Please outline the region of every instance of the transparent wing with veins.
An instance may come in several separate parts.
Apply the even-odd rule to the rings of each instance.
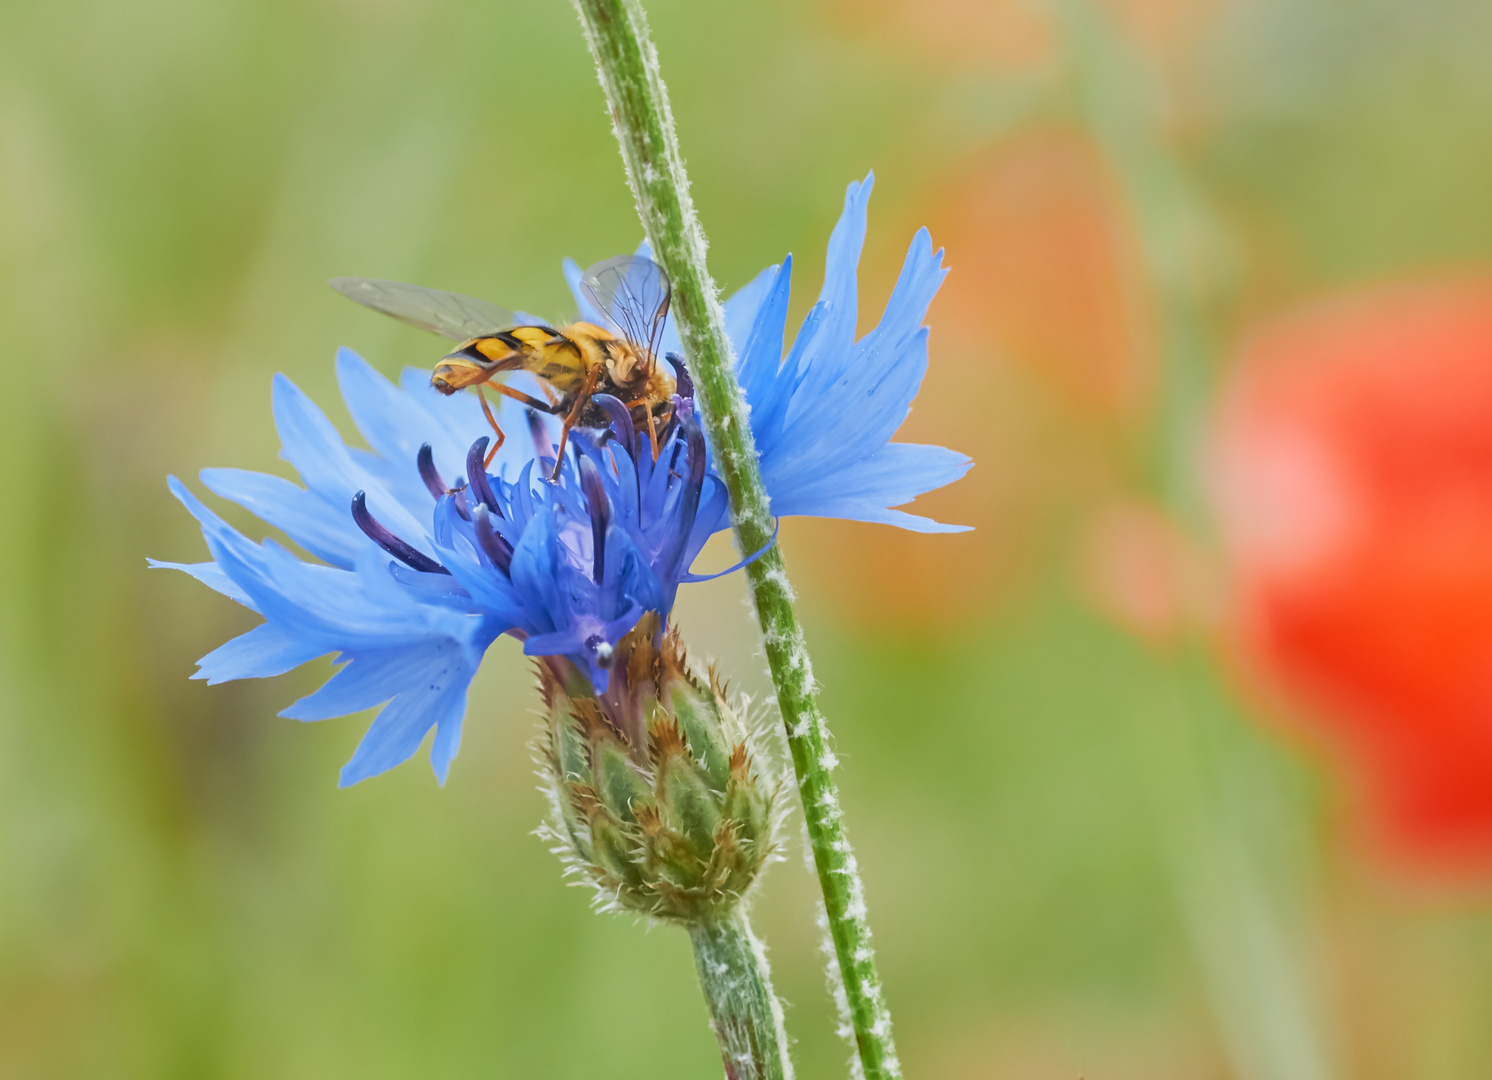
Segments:
[[[513,312],[484,300],[457,293],[441,291],[389,280],[338,277],[328,282],[334,289],[363,305],[430,332],[458,341],[466,341],[512,327],[519,321]]]
[[[595,308],[611,321],[626,339],[644,352],[644,359],[651,369],[660,346],[671,297],[670,281],[662,268],[648,258],[635,255],[622,255],[605,260],[590,267],[581,278],[580,287]]]

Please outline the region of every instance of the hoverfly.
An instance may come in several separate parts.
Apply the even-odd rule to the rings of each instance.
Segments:
[[[592,398],[601,392],[618,398],[630,410],[636,430],[648,429],[656,456],[659,430],[671,420],[676,379],[659,365],[657,354],[671,297],[669,280],[662,268],[645,257],[626,254],[596,263],[581,277],[581,291],[610,326],[579,321],[557,328],[521,320],[512,312],[477,298],[392,281],[342,277],[329,284],[355,301],[420,328],[462,342],[460,347],[444,356],[432,372],[432,386],[446,396],[468,387],[474,388],[496,439],[485,460],[489,466],[505,437],[483,393],[484,386],[546,414],[564,417],[552,480],[558,478],[571,427],[606,427],[610,417]],[[549,400],[543,401],[491,379],[508,371],[525,371],[536,377]]]

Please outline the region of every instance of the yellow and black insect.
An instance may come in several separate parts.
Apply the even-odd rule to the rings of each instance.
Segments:
[[[579,321],[558,328],[519,320],[511,311],[469,296],[385,280],[336,277],[329,283],[349,298],[415,326],[464,343],[439,361],[432,375],[432,387],[447,396],[467,387],[474,388],[497,438],[486,459],[489,465],[505,437],[482,391],[483,385],[541,412],[564,417],[553,476],[557,479],[571,427],[604,427],[610,422],[606,411],[592,399],[601,392],[616,397],[629,408],[636,431],[648,430],[656,455],[659,434],[671,420],[676,379],[661,367],[657,356],[671,295],[667,274],[656,264],[642,256],[619,256],[594,265],[581,278],[581,290],[610,327]],[[536,377],[549,400],[543,401],[491,379],[509,371],[525,371]]]

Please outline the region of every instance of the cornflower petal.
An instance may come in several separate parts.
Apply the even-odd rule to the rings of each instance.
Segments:
[[[234,468],[209,468],[201,470],[199,477],[210,491],[245,508],[272,526],[281,530],[306,551],[333,565],[350,569],[367,540],[343,508],[336,508],[313,493],[280,476]]]
[[[415,666],[405,689],[395,695],[376,717],[340,775],[339,786],[347,787],[401,764],[416,753],[427,732],[433,727],[437,730],[431,749],[431,763],[439,782],[444,783],[459,745],[469,686],[477,665],[468,661],[452,641],[430,650],[423,666]]]
[[[234,583],[216,562],[210,562],[189,564],[151,559],[147,559],[147,563],[150,568],[176,569],[185,573],[218,592],[236,601],[245,607],[257,611],[250,597]]]
[[[271,677],[285,673],[325,653],[323,649],[276,624],[266,623],[230,640],[198,660],[198,671],[191,677],[205,681],[210,685],[239,679]]]
[[[855,342],[857,266],[866,230],[866,209],[873,176],[864,181],[849,185],[842,215],[831,236],[823,290],[784,359],[779,362],[784,337],[776,330],[786,313],[789,261],[768,284],[739,367],[764,480],[775,514],[839,517],[892,524],[918,531],[957,531],[961,529],[890,508],[956,480],[972,463],[967,457],[938,447],[906,447],[888,442],[905,418],[927,368],[925,312],[946,273],[925,229],[915,236],[882,319],[865,338]]]
[[[787,405],[800,380],[796,365],[791,367],[783,362],[786,323],[790,293],[792,259],[788,256],[780,267],[770,268],[771,279],[764,287],[764,294],[755,318],[744,335],[736,339],[738,354],[738,375],[751,410],[750,424],[757,445],[774,443],[780,435],[786,420]],[[822,317],[823,308],[816,306],[807,318],[813,322]],[[811,332],[807,323],[800,335]]]
[[[726,331],[729,338],[739,348],[744,346],[757,319],[762,305],[772,293],[780,268],[775,266],[764,269],[750,282],[727,299],[724,305]]]

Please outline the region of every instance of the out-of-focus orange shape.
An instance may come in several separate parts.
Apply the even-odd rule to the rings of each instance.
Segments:
[[[1131,632],[1157,646],[1169,646],[1186,625],[1211,623],[1214,611],[1212,576],[1197,550],[1184,533],[1155,506],[1136,499],[1122,499],[1101,508],[1090,522],[1080,552],[1079,573],[1086,592],[1100,611]]]
[[[1265,329],[1249,342],[1225,392],[1216,435],[1216,489],[1233,577],[1240,642],[1270,682],[1306,707],[1314,725],[1348,760],[1381,836],[1402,853],[1441,867],[1492,871],[1492,278],[1400,285],[1353,296]]]
[[[951,273],[939,305],[940,330],[966,350],[994,349],[1031,370],[1075,406],[1102,411],[1123,411],[1135,405],[1144,390],[1150,336],[1135,302],[1135,253],[1120,195],[1100,154],[1088,140],[1070,131],[1034,131],[962,166],[935,200],[934,235],[947,245]]]
[[[1028,67],[1047,58],[1051,50],[1051,36],[1047,21],[1021,0],[829,0],[824,9],[838,26],[866,29],[895,43],[898,49],[920,63],[935,61],[941,71],[997,66],[996,70],[1007,71],[1013,67]]]
[[[973,69],[1002,75],[1052,61],[1060,46],[1059,33],[1049,12],[1024,0],[828,0],[823,8],[836,26],[866,29],[892,43],[901,52],[918,62],[934,61],[942,74]],[[1223,6],[1220,0],[1102,0],[1100,6],[1155,60],[1164,61],[1187,53]]]

